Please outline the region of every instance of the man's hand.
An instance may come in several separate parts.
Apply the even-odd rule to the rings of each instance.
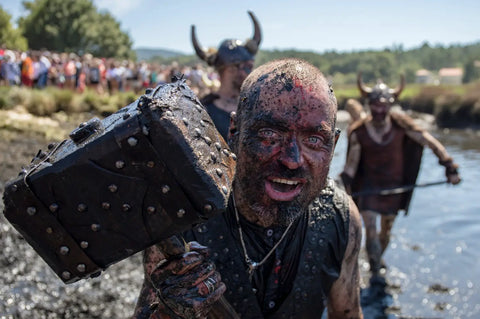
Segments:
[[[222,296],[226,289],[219,273],[215,271],[215,267],[214,263],[208,260],[208,249],[196,242],[191,242],[187,244],[187,252],[177,258],[172,258],[157,266],[150,275],[151,284],[156,288],[157,295],[165,307],[159,307],[158,311],[167,312],[170,317],[191,318],[202,318],[206,317],[212,305]]]
[[[446,170],[445,172],[447,179],[448,183],[450,183],[454,185],[458,184],[462,181],[458,173],[458,164],[455,164],[451,158],[445,161],[440,161],[440,164],[445,166]]]
[[[454,173],[456,174],[447,174],[447,179],[448,183],[450,183],[454,185],[459,184],[461,181],[461,179],[458,173]]]

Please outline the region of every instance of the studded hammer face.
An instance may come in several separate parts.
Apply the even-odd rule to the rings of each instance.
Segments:
[[[334,127],[335,105],[331,102],[327,85],[306,85],[298,79],[276,81],[272,79],[256,91],[258,97],[249,116],[244,118],[240,127],[237,153],[238,157],[235,193],[240,202],[247,203],[264,220],[268,220],[267,224],[274,223],[287,224],[301,213],[325,185],[331,159],[333,155],[335,140]]]
[[[235,167],[235,155],[230,150],[194,94],[183,81],[160,86],[133,103],[102,120],[90,120],[72,132],[71,138],[50,149],[50,153],[44,155],[40,152],[28,168],[22,171],[21,175],[6,186],[5,216],[22,234],[64,282],[70,283],[96,274],[110,265],[170,236],[184,231],[223,211],[227,205]]]

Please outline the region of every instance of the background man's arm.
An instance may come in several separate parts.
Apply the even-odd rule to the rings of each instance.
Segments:
[[[348,193],[352,193],[350,188],[352,180],[355,175],[357,171],[360,160],[361,152],[361,146],[355,133],[353,131],[349,137],[348,144],[349,142],[346,161],[343,172],[341,173],[341,177],[345,188]]]
[[[342,264],[340,276],[332,286],[328,299],[327,311],[329,319],[363,319],[360,303],[360,289],[359,284],[360,278],[358,262],[358,257],[361,245],[361,240],[362,232],[360,215],[358,209],[350,197],[349,207],[350,213],[350,220],[348,244]]]
[[[448,181],[453,184],[458,184],[461,180],[457,171],[458,165],[454,163],[452,157],[448,153],[444,146],[434,137],[428,132],[424,130],[420,131],[414,130],[407,130],[406,133],[409,137],[418,143],[424,146],[428,146],[438,158],[441,165],[445,166],[446,170],[446,174]]]

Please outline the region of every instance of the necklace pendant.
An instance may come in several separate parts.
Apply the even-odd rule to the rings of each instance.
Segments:
[[[253,274],[253,273],[259,265],[257,262],[250,262],[249,264],[248,262],[249,272],[250,275]]]
[[[248,273],[249,281],[252,282],[252,278],[255,270],[258,268],[259,264],[260,263],[254,262],[249,262],[248,265]]]

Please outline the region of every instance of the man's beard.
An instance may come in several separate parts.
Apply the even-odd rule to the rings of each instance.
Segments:
[[[250,220],[255,221],[261,225],[272,225],[287,226],[293,221],[303,214],[308,208],[309,203],[313,200],[314,194],[308,194],[305,188],[297,197],[290,201],[275,201],[268,197],[264,190],[264,176],[257,176],[257,178],[238,178],[236,181],[241,199],[239,198],[243,205],[241,205],[245,210],[241,213]],[[303,172],[294,173],[290,171],[282,174],[285,177],[304,176]]]
[[[255,203],[250,207],[255,213],[259,220],[266,224],[280,226],[287,226],[294,221],[305,212],[309,205],[301,205],[299,201],[296,199],[289,202],[277,202],[274,204],[267,207],[259,203]]]

